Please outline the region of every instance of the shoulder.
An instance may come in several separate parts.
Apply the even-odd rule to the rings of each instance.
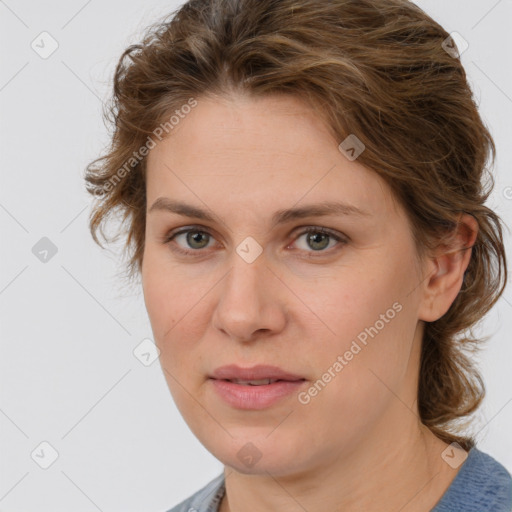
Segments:
[[[224,474],[222,473],[192,495],[168,511],[169,512],[217,512],[218,506],[225,492],[224,481]]]
[[[463,510],[469,512],[512,512],[512,477],[505,467],[489,455],[473,447],[470,451],[466,460],[461,467],[457,475],[445,493],[432,512],[450,512],[454,510]]]

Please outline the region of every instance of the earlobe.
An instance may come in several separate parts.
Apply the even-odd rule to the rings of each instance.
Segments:
[[[459,219],[459,223],[454,233],[449,244],[440,244],[434,256],[430,257],[428,268],[429,275],[424,282],[422,300],[420,304],[418,319],[428,322],[436,321],[447,312],[459,293],[463,283],[465,272],[471,259],[472,249],[478,234],[478,224],[474,217],[464,213]]]

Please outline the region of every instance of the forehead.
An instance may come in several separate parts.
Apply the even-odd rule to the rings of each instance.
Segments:
[[[342,200],[376,213],[395,207],[390,189],[382,178],[356,161],[349,161],[338,149],[339,144],[319,114],[300,99],[290,96],[275,96],[254,99],[245,97],[215,98],[197,98],[197,104],[148,155],[147,170],[147,188],[148,204],[163,194],[176,198],[186,197],[197,202],[201,197],[221,200],[228,197],[230,201],[260,209],[272,202],[276,209],[301,201]]]
[[[174,152],[178,151],[183,157],[187,152],[190,157],[208,150],[216,160],[223,158],[229,161],[236,157],[236,153],[245,154],[255,152],[262,158],[269,154],[275,157],[286,156],[299,158],[305,156],[318,158],[318,150],[337,143],[329,133],[328,128],[317,113],[308,105],[298,98],[286,95],[257,98],[250,98],[242,96],[224,97],[199,97],[196,106],[178,122],[169,136],[159,147],[172,146]]]

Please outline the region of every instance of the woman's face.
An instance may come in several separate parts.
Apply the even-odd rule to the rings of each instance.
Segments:
[[[167,383],[177,406],[196,437],[217,459],[241,472],[285,475],[320,467],[363,446],[374,447],[395,441],[397,426],[416,419],[408,408],[415,405],[421,321],[421,273],[405,212],[393,201],[389,187],[376,173],[347,158],[315,112],[293,96],[258,99],[198,99],[198,103],[149,154],[147,165],[147,222],[142,274],[145,301]],[[258,386],[238,384],[211,377],[218,368],[235,364],[243,369],[269,364],[303,380]]]

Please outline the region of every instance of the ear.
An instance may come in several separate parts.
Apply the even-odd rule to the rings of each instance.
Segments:
[[[461,288],[465,272],[469,264],[472,251],[478,232],[478,224],[475,218],[467,214],[460,214],[458,225],[448,243],[441,244],[436,250],[435,255],[430,256],[425,266],[425,276],[428,276],[423,283],[423,292],[421,301],[419,305],[418,318],[427,322],[432,322],[442,317],[448,310],[456,298]]]

